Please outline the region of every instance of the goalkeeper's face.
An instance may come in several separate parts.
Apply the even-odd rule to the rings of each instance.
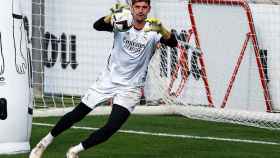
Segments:
[[[144,23],[146,18],[147,18],[148,13],[150,12],[150,8],[151,8],[149,4],[145,2],[137,2],[132,5],[132,10],[131,8],[132,12],[133,18],[136,23]]]

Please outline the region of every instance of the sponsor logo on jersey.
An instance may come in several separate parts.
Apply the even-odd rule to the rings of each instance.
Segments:
[[[125,37],[124,40],[124,48],[130,52],[133,53],[139,53],[145,48],[145,44],[143,44],[138,42],[127,40]]]

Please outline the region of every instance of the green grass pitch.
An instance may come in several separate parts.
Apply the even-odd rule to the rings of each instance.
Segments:
[[[122,128],[122,130],[143,131],[153,133],[162,133],[175,135],[174,137],[150,135],[144,135],[133,133],[116,133],[111,139],[104,143],[81,153],[79,158],[279,158],[280,152],[280,132],[270,130],[223,123],[218,123],[195,120],[177,116],[144,116],[132,115],[127,122]],[[46,151],[43,158],[64,158],[67,150],[70,146],[78,143],[89,135],[93,131],[80,129],[70,129],[58,137],[50,147]],[[88,116],[82,121],[74,126],[85,127],[92,127],[96,128],[100,127],[106,122],[107,116]],[[51,127],[33,125],[31,143],[32,147],[49,131]],[[46,118],[34,118],[33,122],[54,124],[60,118],[54,117]],[[0,158],[28,158],[28,154],[22,154],[20,155],[0,155]],[[276,145],[259,143],[251,143],[247,141],[255,141],[275,143]],[[176,137],[176,135],[197,136],[188,138]],[[222,138],[230,138],[228,141],[220,140]]]

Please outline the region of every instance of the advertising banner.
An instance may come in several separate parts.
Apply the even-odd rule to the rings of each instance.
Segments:
[[[30,135],[32,117],[32,102],[31,69],[30,47],[29,26],[30,21],[29,21],[31,13],[24,13],[24,11],[31,11],[31,9],[25,9],[21,4],[20,0],[1,0],[0,11],[0,84],[0,154],[11,154],[28,152],[30,149],[29,141]],[[25,0],[24,4],[32,4]]]

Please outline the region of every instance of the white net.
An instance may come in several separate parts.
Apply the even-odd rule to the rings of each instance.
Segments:
[[[188,117],[208,120],[232,122],[268,128],[278,129],[280,124],[280,113],[273,113],[280,110],[279,95],[279,66],[277,62],[279,58],[279,50],[280,6],[277,0],[256,0],[248,2],[240,0],[157,0],[152,2],[151,16],[160,18],[165,26],[172,29],[177,36],[179,43],[178,48],[171,49],[161,45],[152,60],[144,93],[149,105],[161,105],[161,107],[173,107],[165,109],[167,113],[181,114]],[[66,0],[33,0],[32,28],[33,54],[33,74],[35,102],[36,109],[49,109],[54,106],[56,110],[68,106],[73,107],[79,102],[79,98],[94,81],[106,64],[106,59],[112,46],[112,35],[108,33],[95,31],[92,27],[93,22],[102,16],[107,15],[112,4],[112,0]],[[150,106],[147,111],[155,107]],[[160,111],[158,107],[155,111]]]
[[[280,116],[279,111],[280,105],[278,99],[279,80],[278,65],[279,55],[276,54],[279,52],[279,19],[280,7],[278,1],[250,1],[250,2],[239,0],[201,0],[177,1],[171,5],[168,1],[162,0],[154,3],[153,7],[156,7],[156,15],[174,29],[180,42],[177,49],[171,49],[164,46],[160,47],[150,66],[149,81],[145,90],[148,100],[156,100],[163,103],[176,105],[175,112],[191,118],[228,122],[268,128],[279,128],[279,120]],[[168,8],[173,15],[167,16],[165,12],[157,10],[159,8]]]

